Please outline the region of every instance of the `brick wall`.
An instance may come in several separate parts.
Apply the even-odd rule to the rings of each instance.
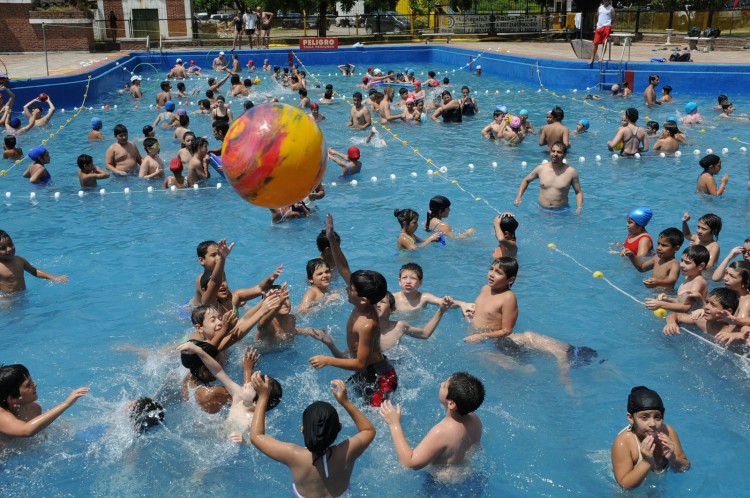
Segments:
[[[188,14],[185,11],[185,4],[183,0],[166,0],[166,7],[168,22],[168,37],[183,37],[187,36],[187,23],[186,18]]]
[[[30,19],[87,19],[87,23],[60,25],[50,25],[46,27],[47,51],[76,50],[89,50],[93,47],[94,39],[90,12],[37,12],[31,11],[31,4],[4,3],[0,0],[0,38],[2,51],[13,52],[39,52],[44,50],[42,24],[30,24]]]
[[[103,11],[105,22],[107,28],[106,32],[108,41],[112,39],[112,35],[109,26],[109,16],[111,11],[114,11],[117,18],[117,27],[116,40],[127,37],[125,29],[126,28],[124,19],[125,19],[122,6],[122,2],[119,0],[103,0]]]

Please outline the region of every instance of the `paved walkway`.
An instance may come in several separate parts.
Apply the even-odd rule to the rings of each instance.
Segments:
[[[474,50],[482,50],[528,57],[571,60],[576,60],[575,55],[569,43],[562,41],[540,42],[466,42],[459,41],[450,45]],[[128,54],[128,52],[94,53],[83,52],[57,52],[48,54],[49,76],[60,76],[68,74],[86,72],[92,68],[101,65]],[[5,65],[12,79],[41,78],[47,75],[44,54],[34,53],[0,55],[0,59]],[[710,53],[692,52],[692,58],[695,62],[703,64],[750,64],[749,51],[724,51],[718,50]],[[668,59],[672,49],[676,47],[683,49],[686,45],[673,45],[667,48],[662,44],[639,42],[631,47],[631,61],[646,62],[655,57],[663,57]],[[622,47],[612,46],[612,57],[619,59]],[[439,46],[445,42],[435,41],[431,46]],[[4,71],[0,64],[0,72]],[[174,49],[178,51],[185,49]]]

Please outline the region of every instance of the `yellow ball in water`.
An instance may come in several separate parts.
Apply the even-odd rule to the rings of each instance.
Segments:
[[[600,271],[596,271],[591,275],[595,278],[603,278],[604,276],[602,272]]]
[[[317,124],[301,109],[285,104],[274,103],[257,105],[247,111],[230,126],[225,139],[222,150],[222,166],[227,179],[237,193],[250,203],[261,207],[278,208],[296,203],[309,194],[320,182],[326,169],[327,153],[324,136]]]
[[[663,318],[667,316],[667,312],[666,310],[662,308],[657,308],[659,309],[654,310],[653,313],[656,317]]]
[[[253,82],[256,86],[257,85],[261,83],[261,79],[258,77],[256,77]]]
[[[552,243],[550,243],[546,246],[550,249],[556,249],[556,244]]]

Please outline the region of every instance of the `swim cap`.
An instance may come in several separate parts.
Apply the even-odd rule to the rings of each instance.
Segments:
[[[412,69],[410,69],[407,71],[410,75],[414,75],[415,73],[416,72]]]
[[[178,157],[174,157],[170,162],[169,169],[173,172],[181,172],[183,169],[183,165],[181,159]]]
[[[709,154],[704,157],[699,162],[700,166],[706,169],[717,164],[721,161],[720,157],[714,154]]]
[[[219,54],[219,56],[222,56],[226,54],[222,51],[220,51]]]
[[[190,60],[190,65],[195,65],[195,61],[194,60]]]
[[[477,70],[481,70],[482,68],[482,66],[481,65],[477,65],[476,68]]]
[[[97,130],[101,129],[103,124],[102,120],[97,117],[95,117],[91,119],[91,125],[92,129]]]
[[[372,68],[371,66],[367,68],[368,72],[372,72],[373,70],[373,66]]]
[[[672,122],[676,124],[677,124],[677,118],[673,117],[668,117],[665,122]]]
[[[685,109],[686,114],[690,114],[694,112],[698,109],[698,105],[694,102],[690,102],[686,104]]]
[[[420,80],[416,80],[413,82],[413,86],[421,86],[422,84]]]
[[[520,115],[518,116],[528,116],[528,110],[524,109],[521,109],[518,114]]]
[[[583,125],[584,129],[584,130],[588,130],[590,126],[590,124],[589,120],[585,119],[581,119],[579,122]]]
[[[165,109],[168,111],[174,111],[175,107],[175,105],[173,101],[167,101],[165,104]]]
[[[632,389],[628,399],[627,408],[628,414],[634,414],[640,411],[651,410],[659,410],[663,415],[665,411],[662,400],[656,391],[651,390],[644,386],[637,386]]]
[[[619,91],[620,88],[618,84],[613,84],[611,88],[612,93],[613,92],[615,92]]]
[[[310,106],[311,109],[318,109],[319,107],[320,106],[316,103],[311,103]]]
[[[181,58],[177,58],[176,60],[176,64],[180,64],[182,63],[182,59]]]
[[[509,123],[511,128],[519,128],[521,125],[521,121],[519,117],[515,116],[514,117],[510,119],[510,123]]]
[[[251,58],[248,62],[250,64],[254,64],[254,62]]]
[[[130,79],[131,82],[140,81],[142,80],[142,77],[137,75],[132,75]]]
[[[647,207],[641,207],[633,209],[628,215],[638,226],[645,227],[653,216],[653,213],[651,209]]]
[[[379,75],[383,73],[382,72],[381,69],[377,68],[373,70],[373,74],[375,75]]]
[[[28,157],[34,161],[36,161],[36,160],[47,152],[47,149],[43,147],[39,146],[32,148],[28,153]]]
[[[366,84],[367,84],[369,79],[368,76],[364,76],[362,79],[362,82]]]
[[[323,401],[316,401],[308,406],[303,413],[303,434],[305,447],[314,454],[321,454],[334,442],[341,428],[337,411],[331,404]]]
[[[498,105],[497,107],[496,105],[495,111],[497,111],[503,113],[507,113],[508,111],[506,106],[504,105]]]
[[[357,146],[352,146],[348,148],[347,153],[348,158],[356,160],[360,158],[361,154],[360,150]]]
[[[408,97],[406,100],[406,102],[407,104],[412,103],[416,102],[415,101],[413,97]]]
[[[10,124],[12,128],[16,129],[20,127],[21,125],[21,120],[17,117],[12,117],[10,120]]]

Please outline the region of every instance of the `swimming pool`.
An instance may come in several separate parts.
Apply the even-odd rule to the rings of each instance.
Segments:
[[[651,476],[636,494],[737,496],[749,485],[743,465],[748,456],[748,369],[742,361],[720,353],[689,335],[666,339],[660,332],[664,322],[547,245],[551,243],[590,269],[600,271],[627,292],[641,299],[651,294],[628,261],[608,253],[610,243],[625,238],[625,214],[634,207],[648,204],[655,214],[648,227],[652,236],[670,225],[679,227],[682,213],[716,212],[725,220],[720,239],[724,255],[748,236],[747,156],[732,137],[747,138],[740,124],[692,129],[682,157],[613,161],[603,144],[616,132],[622,100],[605,100],[586,106],[580,99],[584,87],[537,93],[539,84],[472,76],[458,64],[444,65],[416,57],[392,58],[375,52],[361,52],[361,65],[447,71],[455,90],[468,83],[483,112],[458,126],[392,124],[398,140],[381,128],[387,147],[363,146],[364,134],[352,134],[342,125],[349,108],[341,103],[322,108],[327,145],[340,150],[358,143],[364,166],[356,187],[340,180],[335,165],[326,172],[327,195],[312,218],[272,227],[268,211],[248,205],[227,188],[177,192],[146,192],[146,183],[133,178],[100,181],[107,193],[90,192],[79,198],[75,157],[89,152],[100,166],[113,124],[123,121],[135,138],[156,113],[116,93],[104,95],[49,142],[54,188],[31,190],[18,167],[0,179],[0,192],[13,192],[2,204],[2,228],[12,235],[18,252],[41,269],[72,277],[66,286],[28,279],[29,290],[3,309],[6,326],[2,362],[26,364],[39,385],[40,402],[46,409],[63,400],[73,388],[88,384],[93,391],[21,451],[4,459],[0,485],[4,495],[229,495],[252,490],[267,496],[288,496],[291,481],[287,470],[250,448],[226,444],[222,424],[189,404],[169,404],[164,428],[137,439],[126,428],[125,401],[157,391],[180,360],[163,350],[178,343],[191,326],[176,316],[199,271],[194,251],[198,242],[210,238],[238,241],[226,267],[231,287],[253,285],[282,262],[296,303],[305,291],[304,263],[317,254],[313,243],[327,211],[332,213],[352,268],[377,268],[395,288],[399,266],[411,260],[425,267],[423,290],[471,301],[482,286],[495,244],[491,224],[497,211],[512,210],[519,219],[520,274],[514,287],[521,311],[517,331],[532,330],[596,349],[605,363],[572,369],[574,395],[566,394],[551,358],[528,356],[535,373],[502,370],[493,361],[491,344],[465,345],[466,326],[457,312],[447,314],[431,341],[405,340],[392,355],[401,380],[396,400],[404,405],[404,431],[414,445],[443,414],[437,398],[438,383],[459,369],[481,377],[489,394],[478,412],[484,423],[483,449],[476,458],[477,475],[459,487],[434,485],[424,474],[401,469],[383,420],[371,413],[379,435],[358,464],[352,480],[354,495],[467,496],[529,495],[539,496],[620,494],[610,472],[609,446],[625,423],[625,406],[630,387],[643,384],[661,393],[666,405],[666,422],[676,427],[693,469],[684,475]],[[562,104],[569,127],[584,116],[593,122],[590,134],[575,138],[568,160],[578,166],[585,195],[583,215],[546,215],[535,208],[536,185],[532,185],[517,209],[512,204],[521,179],[544,158],[531,136],[521,147],[507,148],[483,140],[478,132],[490,121],[491,108],[503,102],[514,112],[525,106],[538,129],[548,108]],[[349,374],[330,368],[314,372],[306,363],[310,355],[324,352],[324,347],[301,336],[293,349],[265,356],[259,367],[278,378],[284,387],[284,401],[268,417],[268,434],[300,443],[301,410],[314,399],[331,400],[326,382]],[[396,253],[397,224],[393,208],[418,209],[423,223],[429,199],[438,193],[452,199],[451,226],[478,229],[476,237],[403,256]],[[693,149],[728,150],[723,166],[732,178],[724,198],[710,199],[692,194],[699,169]],[[340,345],[350,306],[342,303],[300,321],[329,328]],[[349,96],[356,81],[332,76],[334,67],[311,64],[308,69]],[[677,94],[679,105],[645,112],[638,97],[628,102],[659,122],[681,110],[689,99]],[[89,144],[84,135],[94,114],[104,119],[105,143]],[[33,132],[21,141],[25,149],[48,136],[71,114],[57,114],[49,130]],[[177,147],[161,132],[163,159],[171,158]],[[227,366],[233,379],[240,376],[238,351],[234,351]],[[209,135],[210,123],[192,116],[191,129]],[[153,350],[145,361],[122,346],[133,345]],[[697,96],[703,114],[710,117],[713,98]],[[739,109],[748,109],[750,98],[731,96]],[[148,105],[159,81],[146,80]],[[444,179],[426,172],[442,166],[448,169]],[[353,432],[352,423],[342,417],[345,436]],[[422,326],[431,312],[409,319]],[[430,165],[413,152],[412,146],[434,162]],[[287,102],[294,96],[272,89]]]

